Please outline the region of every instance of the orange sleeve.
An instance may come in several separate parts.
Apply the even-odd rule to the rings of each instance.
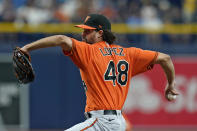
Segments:
[[[153,63],[157,57],[158,53],[158,52],[147,50],[143,50],[139,48],[133,48],[134,50],[132,54],[133,54],[133,67],[132,67],[133,69],[132,74],[133,76],[146,71],[152,69],[154,65],[153,64]]]
[[[68,55],[77,66],[78,67],[81,69],[83,69],[88,63],[90,59],[90,45],[84,42],[79,41],[75,39],[71,38],[72,40],[72,48],[70,52],[67,52],[63,50],[63,52],[67,57]]]

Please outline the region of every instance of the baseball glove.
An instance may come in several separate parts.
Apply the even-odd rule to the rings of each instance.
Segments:
[[[35,76],[34,71],[31,64],[30,56],[22,51],[19,47],[16,47],[13,52],[13,65],[16,77],[18,79],[19,83],[21,83],[25,84],[33,81]]]

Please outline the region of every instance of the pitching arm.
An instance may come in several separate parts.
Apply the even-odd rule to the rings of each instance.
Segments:
[[[171,101],[172,99],[171,100],[168,96],[168,94],[177,95],[179,94],[175,91],[175,71],[173,63],[170,56],[166,54],[162,53],[159,53],[157,59],[155,60],[155,64],[160,64],[166,75],[167,81],[168,79],[168,84],[165,90],[165,96],[167,100]]]

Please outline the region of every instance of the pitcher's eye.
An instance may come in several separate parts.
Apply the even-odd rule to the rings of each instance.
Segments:
[[[88,34],[92,32],[94,30],[86,29],[85,28],[84,33]]]

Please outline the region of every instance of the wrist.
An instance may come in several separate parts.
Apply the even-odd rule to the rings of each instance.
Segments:
[[[23,50],[25,52],[29,52],[30,50],[28,45],[26,45],[22,47],[21,50]]]
[[[174,88],[176,84],[176,82],[174,81],[170,82],[168,82],[167,88]]]
[[[27,45],[26,45],[21,48],[20,49],[22,52],[30,56],[29,51],[30,51]]]

